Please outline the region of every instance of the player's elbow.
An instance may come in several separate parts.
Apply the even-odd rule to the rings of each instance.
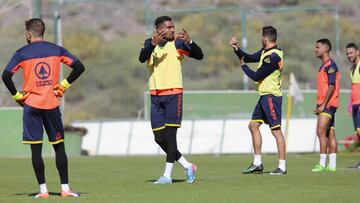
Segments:
[[[143,63],[147,61],[147,58],[141,54],[140,53],[139,60],[142,64]]]
[[[263,78],[260,77],[255,75],[255,76],[252,77],[252,79],[256,82],[258,82],[262,80]]]
[[[261,81],[263,79],[259,78],[255,78],[254,81],[257,82]]]
[[[197,60],[202,60],[204,58],[204,54],[201,52],[197,58]]]
[[[78,69],[79,67],[79,72],[82,73],[85,71],[85,66],[80,62],[79,66]]]
[[[4,83],[10,79],[11,79],[12,75],[11,73],[5,70],[4,72],[3,70],[2,79]]]
[[[85,70],[85,66],[80,62],[82,61],[78,60],[72,65],[73,70],[74,70],[80,74],[82,74]]]
[[[2,81],[5,81],[6,79],[5,70],[2,75]]]
[[[143,63],[147,60],[145,60],[139,57],[139,61],[142,63]]]
[[[83,65],[79,67],[79,73],[80,75],[84,73],[83,72],[85,71],[85,69],[84,65]]]
[[[197,60],[202,60],[204,58],[204,54],[201,52],[198,53],[190,55],[190,57],[191,57]]]

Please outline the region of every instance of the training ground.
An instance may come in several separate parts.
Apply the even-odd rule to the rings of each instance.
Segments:
[[[312,202],[341,202],[345,203],[358,202],[360,197],[360,171],[347,168],[359,162],[359,155],[355,153],[338,153],[338,171],[334,173],[317,173],[311,172],[311,168],[318,162],[318,154],[289,154],[287,162],[288,175],[282,176],[270,176],[269,172],[277,167],[277,155],[263,155],[263,161],[265,169],[263,174],[242,175],[241,170],[249,165],[253,159],[251,155],[191,156],[187,158],[198,165],[198,169],[196,182],[192,184],[186,183],[184,171],[178,164],[174,167],[173,178],[175,182],[171,185],[153,185],[153,181],[163,173],[165,157],[161,156],[99,157],[75,157],[69,158],[70,186],[81,194],[80,198],[63,199],[59,196],[60,188],[59,179],[53,158],[45,158],[46,172],[46,177],[48,188],[51,193],[49,202],[92,202],[96,203],[111,202],[247,202],[275,203]],[[0,202],[42,202],[42,200],[32,199],[32,195],[38,191],[38,187],[32,167],[30,158],[0,158]]]

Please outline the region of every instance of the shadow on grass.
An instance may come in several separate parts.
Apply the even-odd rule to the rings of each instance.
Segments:
[[[252,173],[244,174],[242,175],[258,175],[265,174],[269,174],[272,172],[270,171],[264,171],[260,173],[254,173],[256,172]]]
[[[16,196],[30,196],[32,197],[36,195],[37,194],[39,193],[16,193],[11,195]],[[60,198],[61,193],[57,192],[49,192],[49,195],[52,196],[59,196]],[[85,192],[81,192],[80,194],[79,192],[80,196],[81,196],[85,194],[89,194]]]
[[[172,179],[172,182],[175,183],[179,183],[186,182],[186,180],[184,179]],[[145,180],[145,182],[150,182],[152,183],[158,180],[155,179],[151,179],[149,180]],[[196,179],[195,182],[203,181],[203,179]]]
[[[273,171],[264,171],[261,173],[265,174],[269,174]]]
[[[181,179],[172,179],[173,184],[174,183],[179,183],[184,182],[187,180]],[[150,179],[152,180],[147,180],[144,182],[152,182],[152,183],[158,180],[156,179]]]

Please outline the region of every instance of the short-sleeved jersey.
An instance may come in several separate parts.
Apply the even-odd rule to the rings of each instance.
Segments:
[[[351,102],[353,105],[360,104],[360,60],[355,66],[350,73],[351,81],[352,79],[351,92]]]
[[[176,40],[167,42],[164,46],[157,45],[153,51],[149,59],[147,64],[150,76],[149,81],[149,88],[152,94],[157,94],[162,91],[171,92],[169,94],[181,93],[183,88],[182,79],[182,64],[185,55],[189,57],[189,50],[192,48],[185,44],[183,40],[177,39]],[[149,43],[151,43],[151,39],[147,39],[144,43],[144,46],[148,46]],[[173,90],[175,91],[168,91]]]
[[[330,59],[323,63],[319,69],[317,76],[317,104],[319,105],[323,104],[324,101],[326,97],[326,94],[328,90],[330,85],[334,85],[335,87],[334,91],[327,104],[326,107],[327,108],[331,106],[337,108],[339,105],[339,100],[340,80],[340,76],[337,65],[335,63],[332,59]]]
[[[58,83],[60,68],[60,64],[63,63],[70,66],[78,59],[70,53],[64,48],[49,42],[42,41],[38,41],[29,44],[16,51],[7,66],[5,70],[13,74],[15,74],[22,67],[24,81],[23,84],[23,91],[31,95],[25,100],[25,104],[40,109],[53,109],[60,105],[60,100],[55,95],[52,88]]]

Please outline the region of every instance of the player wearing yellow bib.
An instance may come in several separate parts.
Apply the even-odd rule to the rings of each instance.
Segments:
[[[256,173],[262,173],[263,167],[261,160],[261,154],[262,138],[259,128],[262,123],[268,123],[271,131],[276,140],[279,157],[279,166],[269,175],[281,175],[286,174],[285,157],[286,157],[285,148],[285,140],[281,130],[281,116],[282,94],[281,88],[282,80],[283,51],[277,47],[276,41],[277,39],[277,30],[271,26],[265,26],[262,30],[262,40],[263,48],[253,54],[249,54],[243,51],[239,48],[237,39],[233,36],[229,42],[231,47],[233,47],[236,54],[239,57],[242,69],[246,75],[255,81],[257,90],[260,95],[260,99],[255,107],[249,127],[252,137],[254,152],[254,161],[247,169],[243,170],[243,174]],[[251,70],[244,62],[259,62],[258,67],[256,71]]]
[[[357,136],[360,136],[360,54],[358,46],[354,43],[348,43],[346,46],[346,54],[348,59],[352,64],[352,65],[350,73],[351,82],[352,80],[351,89],[350,107],[349,109],[352,114],[354,127]],[[359,164],[353,167],[353,168],[358,169],[360,169],[360,162]]]
[[[172,180],[171,175],[173,167],[174,161],[178,162],[183,166],[186,171],[188,183],[193,183],[195,179],[196,166],[188,162],[182,155],[177,148],[177,143],[176,139],[177,129],[181,126],[182,116],[183,87],[182,82],[182,64],[185,55],[186,56],[200,60],[204,57],[202,51],[198,45],[192,41],[189,35],[184,29],[175,38],[175,30],[173,20],[168,16],[160,16],[155,21],[155,30],[153,36],[145,41],[140,53],[139,60],[143,63],[147,61],[147,65],[150,75],[149,82],[149,86],[151,98],[151,124],[155,138],[156,143],[160,146],[167,155],[166,160],[166,164],[164,174],[153,184],[171,184]]]

